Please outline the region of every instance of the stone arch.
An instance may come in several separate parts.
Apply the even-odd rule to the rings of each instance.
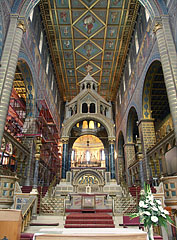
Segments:
[[[83,114],[77,117],[75,116],[71,117],[64,125],[62,129],[62,134],[61,138],[69,138],[71,131],[74,125],[78,122],[85,120],[91,120],[96,121],[100,123],[105,127],[108,137],[109,138],[114,140],[115,139],[115,135],[114,124],[105,117],[105,118],[102,116],[98,114]]]
[[[26,116],[29,117],[36,117],[34,116],[35,112],[35,91],[33,78],[31,70],[27,62],[23,58],[19,58],[18,62],[18,66],[20,70],[22,73],[24,81],[26,88]]]
[[[152,81],[153,77],[154,77],[156,65],[161,63],[160,62],[159,60],[154,60],[150,65],[146,73],[145,79],[144,82],[143,90],[142,101],[142,112],[143,118],[147,118],[145,119],[151,118],[151,97]]]
[[[77,173],[76,174],[73,179],[73,185],[77,185],[78,184],[78,180],[81,179],[79,178],[87,174],[91,174],[95,176],[99,181],[99,185],[104,185],[104,179],[102,175],[97,171],[92,169],[85,169],[83,170],[82,170]]]
[[[118,166],[116,167],[118,167],[117,171],[118,169],[119,180],[120,182],[124,180],[126,180],[126,173],[125,175],[126,169],[126,164],[125,160],[124,147],[125,142],[124,137],[122,131],[120,131],[118,137]]]
[[[133,143],[135,139],[135,136],[139,137],[138,127],[136,123],[138,120],[138,115],[136,109],[133,107],[131,107],[128,114],[127,123],[127,131],[126,136],[127,140],[126,138],[127,143]]]
[[[139,0],[140,3],[147,9],[149,13],[151,18],[154,19],[154,18],[159,16],[163,14],[167,14],[167,8],[164,2],[165,1],[157,0],[148,0],[150,1],[144,0]],[[12,13],[17,13],[21,16],[25,16],[27,18],[29,15],[32,9],[38,4],[40,0],[32,0],[34,1],[28,0],[24,0],[18,1],[20,0],[15,0],[15,1],[12,8]]]

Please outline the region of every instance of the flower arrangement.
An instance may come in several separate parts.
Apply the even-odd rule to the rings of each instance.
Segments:
[[[169,215],[169,212],[163,208],[160,200],[158,200],[154,199],[152,192],[151,194],[151,189],[149,184],[145,184],[144,187],[144,194],[142,194],[139,204],[138,210],[140,210],[137,213],[131,214],[131,217],[134,218],[138,216],[139,216],[145,227],[147,227],[148,231],[149,240],[153,240],[153,231],[152,226],[164,226],[167,231],[167,223],[173,223]]]

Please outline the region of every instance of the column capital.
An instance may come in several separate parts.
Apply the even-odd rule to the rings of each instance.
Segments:
[[[138,126],[143,122],[154,122],[156,120],[153,118],[149,118],[145,119],[147,118],[143,118],[139,120],[138,125]]]
[[[157,31],[163,28],[162,19],[160,17],[156,17],[158,18],[155,18],[153,23],[152,26],[153,32],[156,34]]]
[[[108,137],[108,140],[109,144],[114,144],[115,142],[115,137]]]
[[[63,137],[62,136],[61,141],[63,144],[68,144],[69,140],[69,137]]]
[[[125,143],[123,147],[130,146],[135,146],[135,143],[131,142],[132,143]]]
[[[21,29],[23,32],[24,34],[26,32],[26,28],[25,24],[23,20],[19,20],[17,24],[17,28]]]

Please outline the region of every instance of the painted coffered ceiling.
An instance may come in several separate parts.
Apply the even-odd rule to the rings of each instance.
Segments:
[[[115,97],[127,55],[130,42],[139,7],[139,4],[137,0],[42,0],[40,3],[40,9],[49,45],[50,51],[54,65],[60,89],[63,96],[64,100],[70,100],[79,93],[78,83],[87,75],[88,71],[99,84],[99,94],[108,100],[113,100]]]

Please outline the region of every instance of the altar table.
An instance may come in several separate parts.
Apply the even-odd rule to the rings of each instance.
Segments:
[[[113,229],[107,228],[87,228],[67,229],[60,229],[55,228],[51,229],[41,229],[40,232],[35,234],[33,240],[91,240],[131,240],[129,239],[136,240],[147,240],[147,233],[142,231],[138,229],[128,228],[124,229],[120,228],[111,228]]]

